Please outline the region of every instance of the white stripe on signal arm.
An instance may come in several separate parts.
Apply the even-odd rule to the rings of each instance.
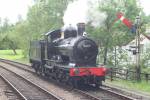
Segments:
[[[125,19],[124,16],[121,16],[120,20],[123,21]]]

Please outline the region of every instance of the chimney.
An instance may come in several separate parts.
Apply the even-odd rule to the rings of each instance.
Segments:
[[[78,34],[79,36],[83,36],[83,34],[85,31],[85,23],[79,23],[77,24]]]

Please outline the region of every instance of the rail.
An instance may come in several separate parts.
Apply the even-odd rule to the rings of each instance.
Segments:
[[[19,95],[19,97],[23,100],[27,100],[27,98],[16,88],[13,84],[12,85],[10,81],[5,78],[1,73],[0,76],[12,89]]]
[[[24,68],[20,66],[19,65],[26,65],[21,63],[15,62],[10,60],[1,59],[1,61],[5,63],[16,67],[25,71],[28,71],[29,73],[36,74],[32,71],[28,69]],[[73,89],[72,91],[79,93],[79,94],[81,94],[86,97],[89,98],[89,100],[102,100],[100,98],[98,98],[92,95],[91,95],[89,93],[87,93],[81,90],[78,90],[78,89]],[[9,69],[5,68],[5,69],[10,71]],[[30,81],[27,78],[26,80]],[[25,77],[19,76],[23,78]],[[46,90],[46,92],[50,92]],[[17,74],[13,72],[14,74]],[[35,84],[35,83],[32,83],[32,84]],[[59,99],[59,100],[62,100],[62,99]],[[18,64],[20,64],[18,65]],[[58,84],[59,85],[59,84]]]
[[[28,78],[23,77],[16,73],[0,65],[0,67],[13,74],[17,77],[24,80],[26,82],[30,84],[36,88],[40,90],[41,94],[42,92],[49,98],[50,97],[54,99],[55,100],[64,100],[62,99],[56,95],[51,92],[50,92],[36,84],[27,79]],[[26,97],[24,98],[31,97],[29,96],[25,95],[27,96],[23,95],[22,96]],[[23,91],[23,93],[20,92],[20,94],[22,94],[26,91]],[[27,100],[26,98],[25,100]],[[26,94],[27,93],[25,93],[25,94]]]

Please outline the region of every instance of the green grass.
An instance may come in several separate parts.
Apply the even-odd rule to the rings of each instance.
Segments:
[[[115,80],[113,81],[107,80],[106,83],[110,83],[110,84],[124,88],[131,90],[144,92],[150,95],[150,82],[148,82],[148,83],[144,81],[140,82],[136,82],[123,80]]]
[[[25,63],[29,63],[28,62],[27,58],[24,58],[22,51],[23,50],[16,50],[17,54],[18,55],[14,55],[13,51],[11,50],[0,50],[0,58],[2,58],[12,60],[21,62]]]

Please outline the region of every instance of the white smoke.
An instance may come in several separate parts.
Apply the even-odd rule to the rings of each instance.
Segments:
[[[90,22],[94,27],[98,27],[102,26],[104,22],[107,17],[106,13],[104,12],[102,12],[100,11],[98,5],[99,7],[98,1],[101,1],[99,0],[77,0],[73,2],[68,5],[67,9],[64,14],[63,20],[65,25],[66,25],[72,24],[74,27],[77,23],[81,22],[86,23]]]
[[[73,25],[79,22],[86,22],[86,14],[85,16],[86,13],[88,8],[87,7],[87,0],[76,0],[78,1],[74,1],[74,2],[69,4],[66,11],[65,12],[63,19],[64,20],[64,24],[73,24]]]
[[[100,11],[100,7],[99,7],[101,4],[100,0],[93,0],[88,2],[88,8],[89,6],[87,16],[87,22],[91,22],[91,25],[95,27],[100,27],[104,25],[104,21],[106,20],[107,16],[108,15],[104,12]]]

